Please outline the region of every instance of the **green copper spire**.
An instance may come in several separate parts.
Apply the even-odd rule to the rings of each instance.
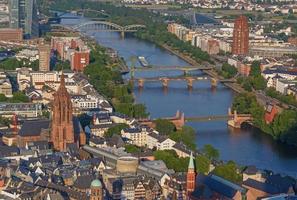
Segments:
[[[194,169],[194,161],[192,151],[190,157],[188,168],[189,169]]]

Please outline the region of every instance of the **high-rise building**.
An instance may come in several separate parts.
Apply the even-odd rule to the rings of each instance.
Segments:
[[[36,0],[10,0],[9,3],[9,12],[10,28],[22,28],[24,33],[25,38],[38,37],[39,33],[39,27],[38,22],[37,9]]]
[[[74,143],[73,117],[72,116],[72,105],[71,98],[65,86],[65,81],[64,74],[62,74],[61,77],[61,81],[59,89],[57,91],[54,95],[53,108],[52,107],[53,115],[52,119],[51,136],[51,140],[53,144],[53,148],[58,151],[66,151],[67,145],[67,144],[71,144]]]
[[[196,184],[196,174],[195,169],[193,156],[191,151],[191,153],[188,167],[188,168],[186,184],[187,195],[190,196],[193,191],[195,190]]]
[[[84,51],[75,51],[71,54],[71,58],[70,62],[71,64],[71,68],[72,70],[82,72],[87,65],[89,64],[90,60],[90,51],[88,50]]]
[[[233,34],[233,35],[232,54],[237,55],[246,55],[248,54],[249,46],[249,32],[248,21],[247,17],[246,17],[242,15],[235,20]]]
[[[20,27],[19,12],[19,0],[10,0],[9,3],[9,19],[10,27],[13,28],[18,28]]]
[[[39,71],[49,71],[50,69],[50,54],[51,48],[50,50],[50,45],[45,44],[41,44],[40,46],[39,44]]]

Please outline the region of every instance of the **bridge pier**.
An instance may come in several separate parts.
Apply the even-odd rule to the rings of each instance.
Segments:
[[[217,87],[217,80],[215,78],[211,78],[211,86],[213,87]]]
[[[130,79],[133,80],[135,76],[135,72],[134,67],[131,67],[130,72]]]
[[[188,89],[192,89],[193,88],[193,84],[194,80],[193,78],[187,78],[186,81],[187,79],[187,83]]]
[[[242,123],[249,121],[253,120],[252,119],[252,116],[249,114],[238,114],[236,110],[234,110],[233,114],[232,112],[230,108],[229,108],[228,112],[228,116],[231,118],[228,120],[228,125],[231,127],[239,129],[241,128]]]
[[[120,35],[121,33],[121,39],[125,39],[125,32],[123,31],[121,31]]]
[[[139,79],[138,82],[138,86],[139,88],[143,88],[144,86],[144,79]]]
[[[168,78],[163,78],[161,79],[160,79],[162,83],[163,88],[168,88],[169,80]]]

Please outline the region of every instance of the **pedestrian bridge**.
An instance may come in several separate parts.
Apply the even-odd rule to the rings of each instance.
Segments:
[[[234,128],[240,128],[243,122],[251,122],[252,120],[252,115],[250,114],[238,114],[236,110],[233,113],[229,107],[228,113],[225,115],[220,115],[200,116],[194,116],[186,117],[184,113],[177,111],[176,115],[173,117],[166,117],[162,118],[170,121],[175,125],[177,129],[182,129],[186,122],[198,122],[217,121],[227,121],[228,125]],[[155,128],[155,120],[157,119],[141,119],[138,121],[142,124]]]

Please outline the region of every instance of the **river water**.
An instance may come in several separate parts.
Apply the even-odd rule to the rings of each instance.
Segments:
[[[186,124],[196,129],[196,143],[199,148],[206,144],[211,144],[220,151],[220,156],[222,160],[233,160],[242,165],[254,165],[261,169],[266,169],[285,174],[297,177],[297,148],[287,146],[274,141],[270,136],[252,127],[245,127],[240,130],[234,130],[229,128],[224,121],[213,121],[209,122],[192,122]],[[219,115],[226,114],[234,96],[234,92],[224,86],[219,84],[216,89],[212,89],[208,81],[200,81],[195,83],[192,90],[188,90],[185,82],[170,82],[167,91],[161,87],[161,83],[145,83],[143,89],[139,89],[135,86],[134,92],[137,103],[144,103],[150,113],[151,118],[174,116],[177,110],[184,112],[186,116],[196,116]],[[144,41],[128,35],[125,39],[121,39],[119,33],[103,32],[88,32],[88,34],[97,40],[100,45],[113,48],[118,51],[119,55],[125,59],[128,65],[131,65],[131,56],[145,56],[148,61],[151,65],[164,66],[187,66],[188,64],[176,56],[167,51],[160,48],[150,42]],[[164,72],[136,72],[135,77],[173,76],[180,75],[180,71]],[[136,62],[136,67],[141,67],[140,63]],[[195,72],[199,75],[205,75],[201,72]],[[63,24],[70,23],[66,19]]]

